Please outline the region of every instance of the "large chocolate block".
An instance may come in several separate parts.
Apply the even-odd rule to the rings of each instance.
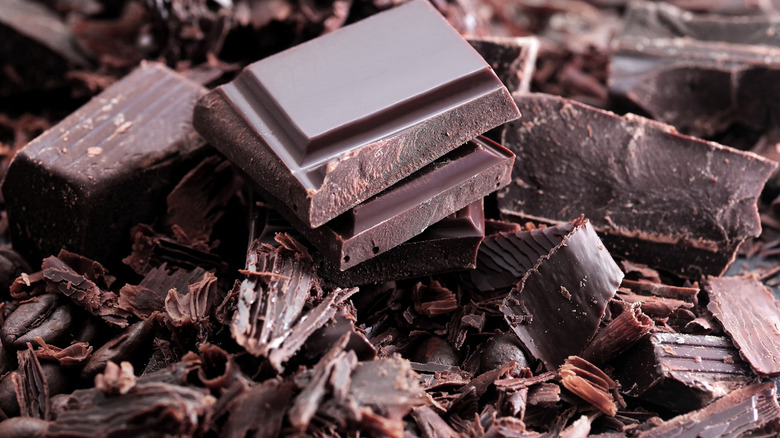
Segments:
[[[640,341],[617,360],[615,377],[620,383],[625,394],[659,405],[676,412],[680,412],[701,408],[712,401],[745,384],[754,378],[748,365],[740,357],[737,350],[728,338],[720,336],[693,335],[674,333],[655,333]]]
[[[499,145],[485,138],[479,138],[466,144],[448,154],[328,223],[313,229],[306,226],[282,200],[276,198],[262,186],[258,186],[261,195],[307,239],[313,244],[332,266],[345,270],[381,254],[422,233],[426,228],[509,183],[513,154]]]
[[[205,89],[161,65],[152,63],[143,65],[24,147],[11,163],[2,188],[7,205],[13,247],[32,261],[57,253],[63,248],[110,265],[130,251],[130,227],[139,223],[151,223],[165,207],[165,197],[182,176],[193,166],[193,159],[205,152],[206,143],[191,127],[191,114],[197,98],[205,93]]]
[[[498,205],[503,215],[516,220],[537,220],[549,223],[563,223],[572,215],[584,213],[588,217],[612,255],[691,277],[704,273],[714,275],[722,273],[733,259],[739,246],[746,238],[758,236],[761,230],[756,203],[764,184],[777,164],[756,155],[678,134],[672,127],[640,117],[630,115],[623,117],[562,98],[541,94],[516,95],[516,101],[526,116],[523,121],[507,124],[503,143],[517,154],[512,183],[499,193]]]
[[[379,14],[250,65],[232,82],[218,88],[199,101],[194,117],[197,130],[252,179],[275,197],[284,200],[302,222],[310,227],[318,227],[404,178],[481,133],[520,116],[509,94],[490,67],[427,1],[414,1]]]

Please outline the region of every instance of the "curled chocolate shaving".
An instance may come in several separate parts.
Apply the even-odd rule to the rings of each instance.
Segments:
[[[577,356],[570,356],[560,370],[561,382],[564,387],[592,405],[602,412],[607,415],[614,416],[617,412],[618,408],[611,392],[618,386],[613,380],[597,367],[589,362]]]
[[[625,306],[620,314],[615,317],[605,326],[600,329],[582,353],[580,357],[597,365],[604,364],[622,352],[651,331],[654,327],[653,321],[641,311],[639,303],[634,303]]]

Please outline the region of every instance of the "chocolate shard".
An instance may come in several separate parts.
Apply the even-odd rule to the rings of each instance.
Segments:
[[[17,352],[19,366],[18,370],[12,373],[13,382],[16,394],[22,416],[50,420],[52,419],[51,410],[51,403],[48,384],[44,371],[33,350],[31,345],[28,344],[28,349]]]
[[[517,154],[511,185],[499,192],[498,204],[502,214],[515,220],[534,219],[551,223],[562,223],[573,213],[584,212],[613,255],[688,277],[704,274],[718,275],[726,269],[743,240],[761,233],[756,203],[758,195],[777,164],[754,154],[680,135],[667,125],[630,115],[622,117],[569,100],[544,94],[515,95],[517,103],[527,116],[520,122],[506,124],[503,143]]]
[[[614,362],[616,368],[615,377],[620,383],[625,394],[659,405],[676,412],[683,412],[701,407],[739,387],[750,381],[753,377],[748,366],[740,357],[733,345],[727,338],[719,336],[693,335],[672,333],[654,333],[640,341]]]
[[[375,257],[343,271],[333,266],[323,259],[318,267],[318,272],[331,283],[343,287],[411,278],[457,271],[474,269],[477,263],[477,253],[484,236],[484,213],[483,200],[479,199],[427,228],[422,233],[403,243]]]
[[[192,164],[193,159],[205,151],[205,143],[191,127],[191,112],[197,98],[206,90],[159,64],[146,63],[21,149],[9,166],[2,188],[8,211],[9,229],[15,249],[32,261],[57,253],[63,247],[112,267],[130,249],[129,230],[136,223],[152,223],[165,201],[165,196]]]
[[[278,436],[282,428],[283,421],[293,394],[293,385],[288,381],[281,381],[277,379],[270,379],[253,386],[233,399],[228,407],[229,415],[222,429],[222,436],[229,437],[244,437],[251,436],[257,438],[273,438]],[[262,405],[264,409],[257,408]]]
[[[617,388],[617,384],[599,368],[587,361],[577,356],[569,356],[561,367],[559,372],[561,377],[561,382],[564,387],[592,405],[602,412],[607,415],[614,416],[617,412],[618,407],[611,392]]]
[[[310,228],[297,217],[284,200],[278,199],[262,187],[258,187],[262,195],[310,242],[317,248],[329,264],[343,271],[385,252],[420,234],[430,226],[509,183],[513,154],[506,149],[486,138],[477,138],[451,152],[328,223],[317,228]]]
[[[511,93],[518,92],[530,92],[530,86],[539,50],[539,40],[535,37],[509,37],[487,36],[485,37],[466,37],[469,43],[491,66],[499,78]]]
[[[507,91],[488,65],[427,1],[414,1],[391,9],[250,65],[235,81],[220,87],[200,100],[194,115],[196,128],[256,183],[288,203],[299,219],[309,227],[318,227],[478,135],[520,115]],[[404,38],[397,38],[402,28]]]
[[[704,287],[710,300],[707,308],[721,324],[739,350],[742,357],[749,362],[755,372],[762,375],[776,377],[780,376],[780,313],[773,294],[755,277],[732,277],[708,278]]]
[[[265,245],[258,248],[256,240],[250,248],[247,257],[247,268],[244,272],[247,278],[239,285],[237,308],[230,326],[233,338],[252,355],[266,357],[277,370],[283,370],[283,363],[293,356],[311,335],[335,315],[337,305],[346,299],[358,289],[337,290],[332,292],[314,308],[304,314],[304,306],[318,282],[311,257],[302,251],[296,242],[282,237],[279,243],[285,243],[276,248]]]
[[[744,436],[749,432],[763,427],[771,423],[776,423],[780,418],[780,406],[778,406],[775,382],[750,385],[732,392],[702,409],[675,417],[637,435],[638,438],[658,438],[672,436],[680,438],[691,438],[707,436],[732,437]]]
[[[71,67],[87,67],[89,63],[85,54],[77,47],[75,39],[69,28],[57,15],[42,4],[21,0],[1,0],[0,5],[0,39],[4,42],[0,47],[0,97],[36,90],[45,90],[63,86],[67,81],[65,73]]]
[[[566,225],[570,231],[559,239],[546,255],[542,256],[505,298],[500,308],[506,321],[531,355],[541,360],[548,370],[553,370],[562,364],[568,356],[580,353],[596,332],[609,300],[613,297],[623,277],[622,273],[602,244],[589,222],[582,217]]]
[[[539,259],[547,254],[564,239],[572,230],[571,223],[556,226],[526,230],[500,232],[485,237],[478,251],[477,258],[477,268],[469,274],[471,282],[478,290],[483,292],[512,286],[519,282],[529,270],[533,268]]]
[[[129,312],[142,319],[148,319],[155,312],[164,310],[165,302],[168,292],[172,289],[179,291],[189,290],[187,288],[202,278],[206,272],[203,268],[198,267],[191,271],[183,269],[168,269],[164,262],[160,267],[150,269],[138,285],[125,285],[119,290],[118,306],[122,309]]]
[[[428,406],[422,406],[412,410],[412,416],[421,432],[422,438],[456,438],[461,436],[432,408]]]

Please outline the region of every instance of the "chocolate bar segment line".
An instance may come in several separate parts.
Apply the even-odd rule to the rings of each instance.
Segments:
[[[285,199],[301,220],[309,227],[320,226],[478,135],[520,115],[508,92],[489,66],[427,1],[414,1],[384,12],[250,65],[232,82],[218,88],[201,100],[195,110],[195,127],[253,180],[280,199]]]

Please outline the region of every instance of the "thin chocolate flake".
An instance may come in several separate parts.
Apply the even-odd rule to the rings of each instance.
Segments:
[[[231,332],[236,342],[253,355],[267,357],[275,368],[281,372],[283,363],[293,356],[311,334],[337,313],[335,305],[340,303],[356,292],[357,288],[345,290],[338,289],[332,292],[312,310],[303,315],[304,305],[311,296],[311,291],[318,285],[313,262],[308,255],[297,250],[299,244],[275,248],[267,245],[257,246],[256,241],[249,251],[247,259],[248,277],[240,284],[237,308],[231,324]]]
[[[216,399],[204,389],[184,386],[156,381],[143,381],[139,380],[124,393],[116,391],[101,391],[96,388],[75,390],[56,409],[55,420],[50,425],[47,436],[56,437],[83,436],[129,436],[158,435],[191,436],[203,433]],[[120,370],[118,374],[111,370],[112,377],[102,377],[104,381],[116,382],[120,375],[132,374],[131,370]]]
[[[568,356],[581,353],[596,332],[609,300],[615,293],[624,275],[603,246],[600,240],[586,219],[579,218],[569,224],[571,231],[560,240],[546,255],[542,256],[505,298],[500,308],[506,321],[531,355],[541,360],[548,370],[556,369]],[[571,293],[569,298],[560,292],[562,287]]]
[[[174,289],[178,291],[188,290],[189,286],[202,279],[206,271],[200,266],[191,271],[184,269],[167,269],[167,263],[163,264],[148,271],[138,285],[125,285],[119,290],[118,306],[142,319],[148,319],[154,312],[163,311],[165,307],[165,301],[170,290]]]
[[[139,224],[132,227],[130,233],[132,241],[132,253],[126,257],[122,261],[137,273],[144,276],[152,269],[167,263],[170,268],[182,268],[191,271],[200,268],[208,270],[225,270],[225,262],[216,255],[183,244],[177,240],[155,232],[149,225]]]
[[[641,295],[636,294],[629,290],[621,288],[617,291],[617,297],[621,300],[627,303],[638,303],[642,312],[652,317],[663,318],[670,317],[676,311],[680,309],[691,309],[695,306],[692,303],[672,298],[666,298],[657,296]]]
[[[216,156],[211,156],[201,162],[183,178],[167,197],[168,210],[165,219],[166,224],[172,231],[177,240],[188,246],[208,252],[211,248],[210,241],[212,230],[215,224],[224,213],[224,208],[232,197],[237,193],[243,183],[231,168],[230,163]]]
[[[220,300],[216,276],[208,271],[200,281],[189,286],[187,295],[183,295],[173,289],[169,290],[165,302],[165,309],[168,319],[173,326],[179,329],[190,327],[194,328],[198,333],[197,337],[199,343],[205,342],[211,327],[209,323],[209,316],[213,313],[216,303]]]
[[[587,415],[582,415],[579,419],[575,420],[572,424],[567,427],[560,433],[559,438],[588,438],[591,428],[591,420]]]
[[[91,314],[100,317],[110,324],[121,327],[126,327],[128,323],[127,319],[130,314],[118,306],[118,298],[116,294],[105,289],[108,285],[105,281],[105,270],[97,263],[63,250],[57,257],[53,256],[45,258],[42,265],[43,275],[47,282],[47,292],[58,292],[68,297]],[[88,269],[75,270],[81,265],[87,265]]]
[[[30,417],[48,420],[52,419],[51,410],[51,404],[48,384],[46,376],[42,367],[31,346],[28,343],[28,349],[17,352],[19,364],[18,370],[12,374],[13,383],[20,410],[21,415],[25,417]]]
[[[414,302],[414,307],[417,312],[428,317],[433,317],[453,312],[458,309],[457,299],[454,293],[447,288],[441,285],[438,281],[434,280],[430,285],[424,285],[418,282],[412,290],[412,298]]]
[[[17,300],[22,301],[41,294],[45,292],[46,285],[44,276],[42,270],[31,274],[23,273],[13,281],[9,288],[10,296]]]
[[[561,400],[560,395],[560,386],[554,383],[539,383],[528,388],[526,404],[531,405],[542,405],[553,406]]]
[[[696,438],[705,436],[730,437],[743,436],[749,432],[760,428],[768,424],[777,422],[780,418],[780,408],[777,401],[776,387],[774,382],[768,382],[744,387],[736,390],[724,396],[718,400],[699,410],[675,417],[648,430],[639,433],[637,438],[659,438],[672,436],[676,438]]]
[[[542,437],[543,435],[533,431],[526,430],[526,426],[523,421],[512,417],[501,417],[495,419],[487,430],[484,431],[483,438],[505,438],[509,437],[522,438],[533,438]]]
[[[682,412],[699,408],[745,384],[754,378],[748,366],[740,357],[734,345],[725,337],[668,333],[654,333],[640,341],[614,362],[616,379],[621,383],[623,393],[666,408],[675,412]]]
[[[561,382],[564,387],[592,405],[602,412],[607,415],[614,416],[617,412],[618,408],[611,392],[618,386],[614,381],[596,366],[581,358],[576,356],[570,356],[560,370]]]
[[[432,408],[428,406],[423,406],[413,409],[412,416],[420,430],[422,438],[457,438],[461,436]]]
[[[580,357],[597,365],[602,365],[621,353],[647,334],[654,328],[655,323],[641,311],[639,302],[624,306],[620,314],[615,317],[605,326],[600,329],[582,353]]]
[[[279,436],[284,418],[290,406],[290,401],[293,395],[293,384],[289,381],[284,381],[277,379],[270,379],[253,386],[233,399],[227,408],[229,412],[228,417],[221,431],[221,437],[230,438],[242,438],[250,436],[254,438],[273,438]]]
[[[535,376],[515,378],[507,378],[496,380],[495,384],[499,389],[516,391],[549,381],[555,378],[558,374],[554,371],[550,371],[548,372],[542,373]]]
[[[93,350],[92,346],[85,342],[79,342],[73,343],[64,348],[59,347],[47,344],[41,336],[34,339],[39,347],[35,351],[36,357],[40,360],[56,361],[63,366],[73,366],[81,364],[88,360]]]
[[[699,302],[697,297],[700,290],[698,287],[686,287],[666,285],[659,282],[652,282],[645,280],[634,280],[624,279],[621,286],[628,289],[637,294],[648,295],[652,295],[661,297],[681,300],[695,305]]]
[[[119,366],[113,362],[108,362],[102,374],[96,375],[94,388],[102,393],[106,395],[123,395],[128,393],[136,384],[136,378],[134,374],[132,365],[128,362],[122,362]]]
[[[502,142],[517,155],[513,171],[513,183],[498,193],[498,206],[502,214],[515,220],[534,220],[557,224],[567,221],[574,214],[584,213],[613,255],[688,277],[695,277],[701,274],[720,275],[732,261],[738,248],[745,239],[758,236],[761,230],[756,203],[761,190],[777,164],[757,155],[678,134],[672,127],[636,115],[621,116],[556,96],[541,94],[515,94],[515,98],[523,114],[522,120],[506,124]]]
[[[775,377],[780,376],[780,315],[774,296],[760,281],[752,277],[734,277],[708,278],[705,287],[710,300],[707,308],[722,325],[740,351],[741,356],[746,359],[758,374]]]

